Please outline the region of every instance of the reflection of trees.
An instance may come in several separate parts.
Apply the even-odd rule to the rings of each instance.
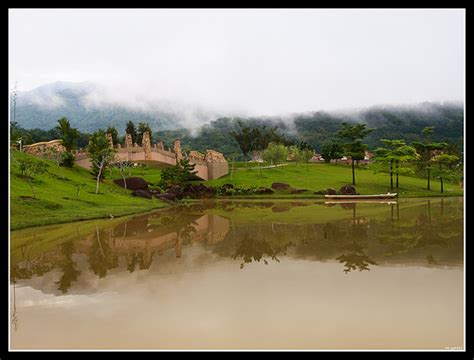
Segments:
[[[262,224],[232,227],[225,237],[221,242],[212,245],[212,251],[222,256],[226,256],[235,259],[242,258],[241,269],[247,263],[254,261],[260,262],[262,259],[264,264],[269,265],[266,257],[279,263],[278,255],[286,255],[286,251],[288,247],[294,244],[291,231],[287,225],[275,224],[271,223],[269,224]]]
[[[105,277],[108,270],[115,268],[118,264],[118,256],[114,254],[110,245],[109,244],[103,231],[99,231],[96,227],[96,232],[93,238],[92,246],[91,246],[89,254],[89,261],[90,269],[97,275],[101,278]]]
[[[58,286],[58,290],[60,290],[63,294],[67,293],[72,283],[72,282],[76,281],[81,271],[76,270],[74,260],[73,262],[72,255],[74,252],[74,241],[69,241],[62,244],[61,247],[64,258],[60,264],[60,268],[62,269],[63,273],[59,281],[55,282]]]
[[[462,212],[457,212],[458,205],[450,201],[451,206],[450,211],[445,211],[447,206],[444,202],[436,202],[428,201],[424,204],[407,210],[401,214],[402,216],[396,221],[389,219],[373,222],[371,229],[372,235],[377,242],[385,247],[384,256],[389,257],[409,253],[413,253],[420,260],[425,259],[428,264],[439,264],[439,259],[435,260],[433,253],[438,251],[438,256],[447,257],[452,257],[458,259],[462,258],[463,218]],[[440,206],[439,212],[432,209],[438,205]],[[432,218],[435,213],[437,218]]]
[[[273,249],[267,241],[263,238],[254,238],[246,234],[242,239],[235,253],[232,257],[234,259],[242,257],[244,262],[239,267],[243,268],[245,263],[249,263],[253,261],[260,261],[265,255],[269,256],[273,260],[280,262],[276,255],[278,252]],[[267,260],[263,260],[266,265],[268,264]]]
[[[353,270],[357,270],[361,271],[365,270],[369,270],[369,265],[378,265],[374,260],[364,253],[364,248],[356,244],[354,244],[346,249],[350,252],[343,254],[336,258],[340,263],[344,263],[345,268],[343,272],[347,273]]]

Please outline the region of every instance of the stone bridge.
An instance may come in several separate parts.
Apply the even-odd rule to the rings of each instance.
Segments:
[[[126,134],[124,147],[119,144],[113,144],[111,135],[107,134],[110,145],[116,150],[115,159],[118,161],[127,161],[155,166],[172,166],[185,157],[182,153],[179,139],[175,140],[173,149],[165,149],[162,141],[156,144],[151,144],[149,133],[145,132],[143,135],[142,145],[133,144],[132,139],[130,134]],[[196,175],[203,180],[209,180],[216,179],[228,174],[228,163],[225,159],[222,153],[212,150],[207,150],[206,155],[192,150],[186,157],[191,164],[195,164]],[[76,165],[88,169],[92,168],[90,159],[86,153],[82,151],[74,152]]]

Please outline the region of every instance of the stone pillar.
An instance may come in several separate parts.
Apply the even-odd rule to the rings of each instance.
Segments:
[[[112,134],[108,133],[107,132],[106,136],[109,143],[109,147],[113,148],[114,147]]]
[[[179,161],[183,159],[183,156],[181,151],[180,140],[178,139],[177,138],[174,142],[174,152],[176,155],[176,160]]]
[[[125,140],[125,146],[126,148],[130,148],[133,147],[132,138],[131,134],[126,133]]]
[[[146,160],[151,160],[151,148],[150,135],[148,131],[147,131],[143,133],[142,140],[142,145],[144,149],[145,157]]]

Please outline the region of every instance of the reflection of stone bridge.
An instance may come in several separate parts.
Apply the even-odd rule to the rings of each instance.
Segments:
[[[128,161],[136,163],[142,163],[150,165],[156,165],[173,166],[184,157],[181,151],[180,140],[175,140],[173,149],[165,149],[162,141],[156,144],[151,144],[149,133],[145,132],[143,135],[142,145],[132,144],[131,134],[126,134],[124,147],[119,144],[114,146],[111,135],[107,134],[111,146],[115,148],[116,152],[116,160],[123,161]],[[225,159],[222,153],[212,150],[207,150],[207,154],[203,154],[196,151],[191,151],[187,156],[191,164],[195,164],[196,175],[203,180],[209,180],[216,179],[225,175],[228,173],[228,163]],[[91,168],[91,164],[90,159],[86,153],[78,151],[75,155],[77,165],[89,169]]]

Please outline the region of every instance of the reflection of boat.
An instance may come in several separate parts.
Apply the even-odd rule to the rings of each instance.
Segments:
[[[376,203],[392,205],[393,204],[397,204],[397,200],[385,200],[381,199],[377,200],[378,199],[370,200],[354,200],[356,199],[348,200],[344,200],[340,199],[342,200],[325,201],[325,205],[345,204],[367,203]]]
[[[385,199],[394,199],[397,197],[397,193],[388,193],[384,194],[364,195],[325,195],[326,200],[327,199],[336,200],[364,200]]]

